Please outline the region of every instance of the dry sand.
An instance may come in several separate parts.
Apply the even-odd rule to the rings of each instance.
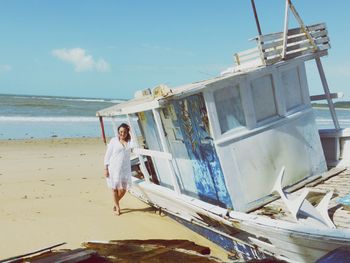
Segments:
[[[227,259],[227,253],[221,248],[166,216],[161,216],[146,205],[129,194],[122,200],[121,205],[124,213],[119,217],[112,214],[112,196],[104,180],[102,163],[105,147],[101,140],[97,138],[63,139],[33,140],[16,140],[0,141],[0,259],[18,255],[62,242],[68,242],[63,248],[78,248],[82,242],[92,240],[147,239],[186,239],[201,245],[210,247],[213,256],[219,257],[223,260]]]

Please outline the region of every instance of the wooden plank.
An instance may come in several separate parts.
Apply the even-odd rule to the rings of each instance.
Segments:
[[[261,42],[265,43],[269,43],[271,42],[282,41],[283,43],[283,38],[281,34],[282,33],[275,33],[275,36],[271,36],[269,40],[265,40]],[[328,32],[327,30],[322,30],[324,31],[311,32],[310,34],[314,39],[322,37],[327,36]],[[288,34],[288,42],[294,41],[292,40],[294,39],[303,36],[307,37],[305,33],[306,32],[297,32],[294,34]]]
[[[306,42],[310,43],[306,35],[304,34],[300,34],[302,35],[297,35],[290,38],[288,42],[287,47],[295,44],[301,42]],[[323,34],[321,35],[320,35],[316,38],[314,38],[315,43],[319,45],[321,45],[329,42],[329,36],[328,38],[327,34]],[[282,40],[278,40],[280,41],[277,41],[265,44],[262,47],[263,49],[272,48],[283,44]]]
[[[311,36],[316,39],[322,37],[328,36],[328,30],[324,29],[326,30],[319,31],[311,32]]]
[[[347,186],[350,182],[350,176],[347,174],[349,170],[344,170],[339,168],[335,168],[314,178],[318,178],[313,182],[308,183],[305,187],[311,187],[316,190],[320,190],[327,191],[335,189],[338,191],[334,192],[340,196],[347,194],[349,191],[349,187]],[[274,218],[279,219],[285,221],[289,221],[294,222],[284,203],[283,203],[280,198],[251,213],[252,214],[256,214],[264,216],[268,218]],[[333,221],[338,228],[349,229],[350,227],[349,213],[345,210],[339,209],[339,205],[335,202],[336,198],[334,198],[331,200],[329,212],[333,217]],[[275,214],[263,213],[267,209],[268,212],[271,208],[276,211],[280,210],[281,212],[279,214]],[[304,190],[302,186],[300,189],[295,192],[293,192],[293,196],[301,193],[299,192]],[[315,186],[311,186],[315,183]],[[326,181],[322,180],[326,179]]]
[[[51,251],[54,248],[67,244],[66,242],[63,242],[61,243],[47,247],[41,249],[28,253],[13,257],[2,260],[5,262],[8,262],[23,258],[30,256],[47,251]]]
[[[325,55],[328,53],[320,53],[320,51],[324,51],[330,48],[328,32],[324,23],[307,26],[308,32],[305,32],[303,28],[295,28],[288,30],[286,49],[285,59],[291,59],[300,56],[310,59]],[[263,64],[268,65],[281,61],[283,46],[283,32],[279,32],[256,37],[258,44],[258,48],[250,49],[242,52],[236,53],[236,64],[239,65],[239,69],[243,69],[250,68],[252,60],[256,61],[259,56]],[[314,44],[317,45],[317,52],[316,54]],[[313,53],[315,55],[306,56]]]
[[[274,50],[266,52],[264,52],[264,57],[265,59],[277,56],[281,56],[281,52],[282,50],[280,46],[279,48],[277,48]]]
[[[87,260],[93,257],[93,256],[97,256],[97,252],[93,250],[83,249],[85,248],[81,248],[70,251],[56,254],[52,255],[48,255],[44,257],[36,259],[32,259],[34,260],[29,262],[42,263],[50,263],[54,262],[59,263],[65,263],[63,262],[70,263],[80,262],[86,260]]]
[[[277,32],[279,33],[274,33],[263,35],[257,38],[262,42],[267,42],[272,41],[278,39],[283,39],[283,32]],[[321,31],[326,29],[326,27],[324,23],[322,23],[320,24],[312,25],[307,27],[307,28],[312,36],[312,32],[317,31]],[[303,33],[303,30],[299,27],[297,28],[295,28],[288,30],[288,36],[298,34]]]
[[[324,23],[318,23],[320,24],[309,25],[311,26],[306,26],[306,28],[310,31],[308,32],[318,31],[322,30],[327,29],[326,24]]]
[[[339,174],[347,169],[345,168],[334,168],[330,170],[323,174],[322,175],[321,177],[314,181],[305,186],[312,187],[332,177]]]
[[[301,36],[297,37],[299,38],[292,39],[295,41],[287,43],[287,53],[292,50],[293,50],[297,49],[297,45],[302,45],[301,47],[311,46],[313,47],[305,35]],[[262,48],[265,52],[265,57],[271,55],[269,54],[266,55],[267,52],[272,52],[268,49],[275,49],[282,50],[282,44],[283,44],[282,40],[274,42],[270,43],[268,43],[263,45]],[[321,46],[329,43],[329,39],[328,36],[324,36],[326,37],[321,37],[314,40],[316,44]]]
[[[320,94],[322,95],[316,95],[310,96],[310,100],[313,101],[326,100],[327,98],[325,94]],[[330,97],[333,99],[336,99],[341,98],[345,95],[341,92],[337,93],[330,93]]]
[[[311,53],[313,53],[312,50],[308,49],[309,50],[305,50],[290,54],[289,53],[286,57],[286,59],[289,59],[304,55]],[[328,45],[329,44],[325,45],[321,47],[320,46],[320,50],[324,50],[329,48],[326,48],[330,46]]]
[[[260,47],[264,50],[271,48],[273,48],[277,46],[282,46],[283,42],[283,40],[281,39],[276,39],[276,40],[272,42],[265,43]],[[298,41],[305,40],[307,39],[305,35],[305,34],[294,35],[288,38],[288,43],[287,45],[294,42]]]
[[[291,54],[299,51],[303,51],[307,49],[310,49],[310,52],[314,51],[312,50],[313,46],[307,41],[308,42],[304,42],[294,43],[294,44],[287,47],[287,54]],[[273,56],[281,55],[282,53],[282,46],[278,46],[273,50],[264,52],[264,57],[267,58]]]
[[[277,57],[270,58],[266,58],[265,61],[266,61],[266,65],[271,65],[276,63],[282,60],[282,57],[281,56],[277,56]]]
[[[242,64],[246,61],[248,61],[256,59],[256,58],[260,58],[260,57],[259,53],[251,53],[253,54],[248,55],[241,57],[243,56],[239,56],[240,65],[241,64]]]
[[[306,43],[304,44],[300,44],[299,46],[295,45],[295,47],[291,47],[291,49],[287,52],[286,59],[290,59],[298,56],[305,55],[311,53],[315,53],[315,52],[312,45]],[[264,59],[267,60],[268,60],[277,56],[281,56],[281,48],[279,47],[278,49],[264,53]],[[329,44],[324,44],[326,45],[321,45],[319,48],[320,51],[328,49],[330,47]]]
[[[318,50],[320,51],[327,50],[331,47],[329,43],[326,44],[318,46]]]
[[[312,52],[313,46],[309,43],[311,42],[305,41],[303,42],[293,43],[293,45],[290,45],[287,49],[287,53],[290,54],[295,52],[300,51],[307,49],[311,49]]]
[[[210,256],[210,248],[198,245],[191,241],[176,239],[171,240],[157,239],[151,239],[149,240],[115,240],[107,242],[87,242],[83,243],[83,246],[96,251],[103,257],[110,259],[114,262],[182,262],[218,262]]]
[[[157,151],[145,149],[139,148],[134,148],[134,152],[138,154],[154,157],[159,158],[170,160],[172,160],[173,159],[171,154],[166,152]]]

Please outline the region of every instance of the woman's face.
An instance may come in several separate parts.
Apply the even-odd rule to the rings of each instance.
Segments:
[[[122,127],[118,130],[118,132],[120,139],[126,139],[128,134],[128,132],[126,128]]]

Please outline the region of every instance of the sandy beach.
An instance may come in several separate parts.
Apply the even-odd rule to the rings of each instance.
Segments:
[[[218,257],[223,260],[227,259],[227,253],[218,246],[179,224],[168,217],[154,212],[154,210],[129,194],[122,201],[122,216],[115,216],[112,212],[112,196],[104,180],[102,163],[105,147],[100,138],[60,139],[51,139],[11,140],[0,140],[0,259],[6,258],[25,253],[62,242],[68,242],[62,248],[78,248],[82,242],[92,240],[149,239],[186,239],[201,245],[210,247],[212,256]]]

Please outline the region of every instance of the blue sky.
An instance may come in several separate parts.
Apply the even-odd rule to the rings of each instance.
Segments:
[[[257,35],[250,0],[179,0],[175,1],[159,0],[138,1],[134,0],[123,1],[61,0],[0,0],[0,93],[64,96],[117,98],[131,98],[136,90],[151,88],[163,82],[171,87],[217,76],[223,70],[233,64],[233,53],[254,47],[254,43],[247,40]],[[350,89],[347,85],[350,81],[350,52],[348,46],[350,42],[350,21],[349,17],[350,1],[346,0],[329,1],[323,0],[293,0],[294,4],[306,24],[327,22],[332,47],[328,57],[322,59],[330,87],[333,92],[340,91],[345,93],[344,100],[350,100]],[[255,0],[263,33],[283,31],[284,0]],[[322,87],[317,75],[314,62],[308,62],[308,79],[312,95],[322,93]],[[292,15],[290,27],[297,26]]]

